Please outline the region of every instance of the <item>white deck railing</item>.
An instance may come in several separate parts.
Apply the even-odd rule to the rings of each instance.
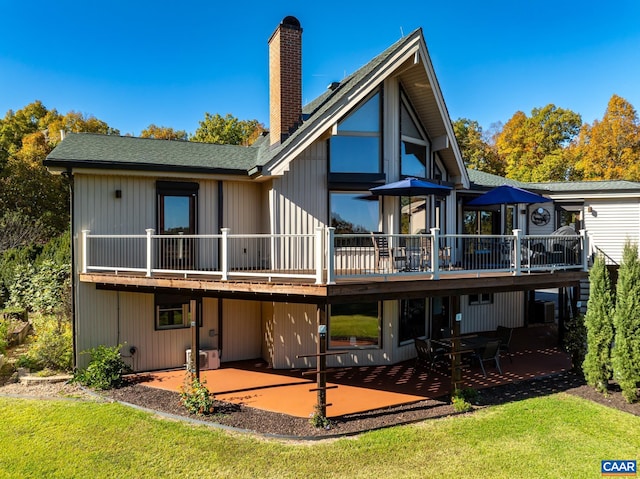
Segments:
[[[587,270],[589,254],[588,238],[584,230],[577,236],[541,235],[524,235],[517,229],[510,235],[476,235],[440,234],[436,227],[429,234],[409,235],[371,233],[355,234],[335,234],[334,228],[316,228],[315,234],[232,234],[225,228],[217,235],[157,235],[151,228],[143,235],[105,235],[82,231],[81,258],[82,272],[125,272],[142,273],[149,277],[162,273],[189,276],[204,275],[223,280],[234,278],[265,278],[270,281],[274,278],[314,280],[316,284],[330,284],[341,278],[401,275],[427,275],[436,280],[442,275],[469,272],[488,274],[496,272],[507,272],[517,275],[528,272],[570,269]]]

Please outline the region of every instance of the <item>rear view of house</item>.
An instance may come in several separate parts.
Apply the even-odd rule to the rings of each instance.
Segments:
[[[137,372],[182,367],[194,340],[204,352],[203,366],[214,367],[229,361],[262,358],[275,368],[312,367],[318,346],[343,353],[328,360],[337,366],[391,364],[415,357],[414,337],[438,338],[455,330],[464,332],[493,330],[498,325],[520,327],[526,322],[526,292],[541,288],[575,287],[586,275],[585,236],[571,238],[572,255],[534,261],[526,231],[501,231],[491,237],[462,236],[464,204],[475,195],[464,166],[421,30],[413,31],[303,108],[302,101],[302,29],[297,19],[287,16],[269,39],[270,95],[270,131],[249,147],[71,133],[46,159],[47,168],[73,178],[72,231],[74,250],[74,331],[76,354],[100,344],[123,345],[123,352]],[[412,177],[439,187],[414,194],[374,195],[370,189]],[[514,215],[526,222],[529,213],[514,209]],[[78,365],[87,359],[77,354]]]

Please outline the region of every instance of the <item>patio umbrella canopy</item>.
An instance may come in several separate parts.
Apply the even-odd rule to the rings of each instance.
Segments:
[[[453,189],[451,187],[429,182],[430,181],[421,180],[414,178],[405,178],[405,179],[380,186],[374,187],[369,189],[374,195],[381,196],[422,196],[435,194],[446,195]]]
[[[536,194],[520,188],[508,185],[503,185],[489,191],[467,203],[470,206],[483,206],[505,204],[533,204],[538,203],[551,202],[552,199]]]

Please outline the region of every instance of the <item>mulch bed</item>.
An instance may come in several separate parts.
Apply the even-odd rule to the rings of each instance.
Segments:
[[[329,429],[321,429],[313,427],[309,420],[233,404],[218,402],[216,414],[209,416],[191,416],[180,403],[178,393],[145,386],[141,384],[131,383],[123,387],[103,393],[106,397],[163,413],[195,419],[245,431],[249,431],[267,436],[303,439],[325,438],[356,434],[371,430],[456,414],[447,397],[439,400],[427,400],[407,405],[333,418]],[[618,388],[612,383],[609,395],[605,396],[585,385],[583,377],[571,372],[566,372],[558,375],[479,390],[476,408],[480,408],[564,391],[632,414],[640,416],[640,403],[628,404],[622,397]]]

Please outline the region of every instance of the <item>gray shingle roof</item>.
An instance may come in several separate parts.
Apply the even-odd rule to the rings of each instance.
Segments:
[[[471,189],[485,189],[497,187],[503,184],[507,184],[530,190],[534,190],[539,192],[556,193],[589,192],[619,192],[630,191],[640,193],[640,182],[635,182],[623,180],[593,181],[548,182],[525,182],[504,178],[500,176],[472,169],[466,168],[471,182]]]
[[[48,166],[80,166],[98,168],[138,169],[149,170],[207,172],[212,173],[245,174],[256,162],[258,147],[248,147],[229,145],[219,145],[182,141],[175,141],[118,136],[89,134],[69,134],[48,156],[44,164]]]

